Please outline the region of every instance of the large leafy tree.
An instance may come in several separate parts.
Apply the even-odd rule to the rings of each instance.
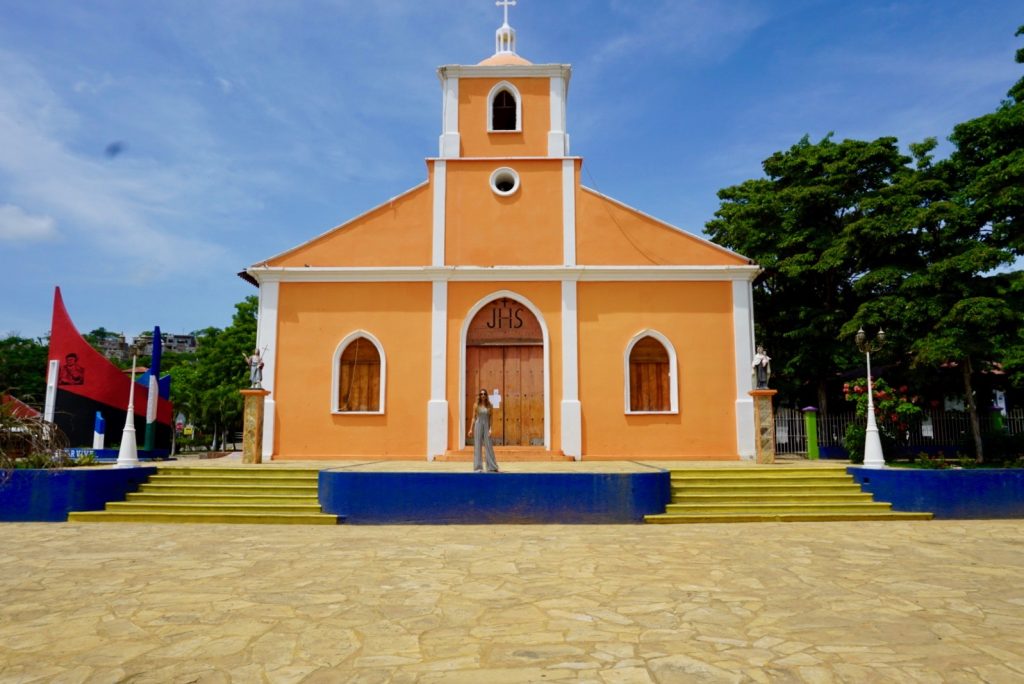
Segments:
[[[957,146],[950,159],[957,182],[960,202],[969,212],[973,224],[985,229],[989,240],[1013,250],[1019,255],[1024,254],[1024,76],[1008,91],[1008,96],[994,112],[957,125],[949,139]],[[1024,47],[1016,51],[1016,62],[1024,65]],[[1024,25],[1017,29],[1017,36],[1024,36]]]
[[[919,370],[951,365],[958,368],[972,424],[977,460],[984,460],[973,378],[976,372],[1002,364],[1018,382],[1024,380],[1023,275],[1011,265],[1024,254],[1024,77],[1011,88],[1007,99],[992,113],[957,125],[950,139],[956,145],[950,159],[933,161],[934,138],[910,146],[915,166],[898,152],[895,139],[810,143],[806,138],[786,152],[777,153],[764,162],[766,177],[720,191],[722,205],[707,230],[714,239],[753,258],[766,269],[755,290],[759,339],[774,349],[784,392],[801,400],[801,381],[815,380],[820,388],[834,369],[853,364],[846,342],[859,327],[887,327],[896,363],[906,361]],[[1023,48],[1016,53],[1017,62],[1024,63]]]
[[[14,334],[0,340],[0,393],[9,392],[28,404],[41,406],[45,399],[48,348],[43,340],[26,338]]]
[[[982,444],[971,378],[976,366],[986,367],[996,363],[1007,363],[1015,375],[1020,376],[1024,342],[1021,330],[1024,317],[1020,296],[1023,289],[1020,272],[992,272],[1024,255],[1024,80],[1023,76],[1010,89],[1007,97],[994,112],[957,125],[950,137],[956,148],[946,163],[955,202],[960,210],[957,221],[949,226],[954,236],[972,242],[963,259],[952,259],[954,276],[962,262],[977,269],[964,282],[954,281],[948,285],[964,294],[941,319],[918,350],[920,360],[935,362],[944,354],[961,362],[966,403],[970,410],[977,461],[983,461]],[[1024,47],[1016,51],[1016,62],[1024,65]],[[1024,36],[1024,26],[1020,26],[1015,35]]]
[[[853,246],[893,209],[886,200],[893,185],[907,170],[909,159],[899,151],[895,138],[885,137],[872,141],[844,140],[838,143],[829,136],[814,144],[806,137],[786,151],[775,153],[762,163],[766,176],[721,190],[718,194],[722,202],[715,219],[707,224],[707,232],[714,240],[755,260],[765,271],[754,285],[757,337],[773,356],[774,383],[792,400],[817,402],[822,411],[827,409],[826,381],[840,368],[852,366],[856,358],[852,343],[838,340],[842,329],[860,305],[853,285],[861,269]]]
[[[1013,254],[977,216],[970,203],[963,200],[962,188],[967,184],[954,158],[934,164],[930,154],[937,142],[933,139],[911,146],[917,169],[902,174],[879,200],[889,208],[865,227],[880,239],[859,241],[850,245],[863,274],[853,285],[862,304],[842,332],[851,335],[862,323],[888,324],[896,333],[896,347],[907,353],[913,366],[933,369],[954,363],[960,371],[966,405],[971,421],[977,461],[983,461],[980,423],[973,385],[974,373],[997,363],[1019,325],[1018,307],[1008,296],[1015,274],[994,272],[1012,262]]]
[[[258,298],[251,296],[236,305],[231,325],[224,329],[208,328],[198,332],[198,348],[194,358],[182,360],[170,370],[172,377],[172,398],[177,410],[181,410],[200,428],[215,435],[222,435],[240,425],[243,404],[239,390],[248,386],[248,369],[242,357],[252,353],[256,342]]]
[[[957,183],[957,201],[964,209],[967,219],[989,245],[1012,252],[1019,260],[1024,256],[1024,76],[1010,88],[1007,97],[995,111],[957,125],[950,138],[956,147],[949,161]],[[1020,303],[1024,294],[1024,285],[1018,272],[1016,276],[1003,276],[997,296],[1007,304],[1017,305],[1017,330],[999,338],[1004,350],[1000,359],[1016,385],[1024,384],[1024,330],[1020,323]],[[1015,61],[1024,65],[1024,46],[1016,51]],[[1024,25],[1016,31],[1016,36],[1024,36]]]

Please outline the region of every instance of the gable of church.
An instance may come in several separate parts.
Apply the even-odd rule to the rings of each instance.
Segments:
[[[432,197],[429,183],[424,183],[307,242],[268,260],[266,264],[273,267],[331,267],[422,266],[431,263],[432,220]]]
[[[750,265],[748,259],[708,241],[669,225],[586,187],[579,186],[577,193],[577,260],[580,265],[629,265],[640,266],[661,265],[716,266]]]

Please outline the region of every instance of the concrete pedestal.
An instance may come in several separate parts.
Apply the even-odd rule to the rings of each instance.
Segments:
[[[264,417],[264,399],[271,392],[261,389],[244,389],[240,391],[244,398],[243,425],[243,463],[250,464],[258,464],[262,462],[263,423]]]
[[[774,463],[775,457],[775,423],[772,399],[778,390],[762,389],[749,391],[749,395],[753,396],[754,406],[756,462],[760,464],[767,464]]]

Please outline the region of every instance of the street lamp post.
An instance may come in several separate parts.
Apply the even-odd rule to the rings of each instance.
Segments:
[[[875,416],[873,397],[870,354],[881,349],[885,342],[885,335],[883,330],[879,330],[876,340],[869,341],[862,327],[857,333],[855,339],[858,349],[866,355],[867,371],[867,389],[868,397],[867,420],[863,467],[876,469],[885,467],[885,462]]]

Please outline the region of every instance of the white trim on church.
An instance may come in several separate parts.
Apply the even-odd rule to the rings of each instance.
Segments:
[[[750,282],[762,271],[759,267],[750,265],[722,266],[505,266],[483,267],[474,266],[408,267],[286,267],[252,266],[245,272],[261,283],[278,282],[429,282],[439,280],[469,282],[508,281],[550,281],[573,280],[584,282],[619,281],[728,281]]]
[[[332,358],[332,375],[330,409],[332,414],[339,415],[385,415],[386,385],[386,357],[384,348],[380,341],[371,333],[365,330],[360,329],[351,332],[342,339],[336,348]],[[339,405],[340,391],[340,361],[345,349],[357,339],[365,339],[376,347],[380,360],[378,410],[372,411],[347,411],[341,410]]]
[[[635,334],[628,343],[624,351],[623,360],[624,410],[626,415],[664,415],[679,414],[678,362],[675,348],[670,339],[659,331],[652,329],[645,329]],[[633,349],[644,337],[650,337],[660,343],[665,349],[669,358],[670,409],[666,411],[639,411],[631,409],[630,374],[630,357]]]

